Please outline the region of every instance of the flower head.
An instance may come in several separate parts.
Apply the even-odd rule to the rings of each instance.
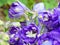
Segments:
[[[50,32],[49,32],[45,34],[44,34],[40,37],[38,41],[38,45],[56,45],[60,44],[60,33],[56,31],[52,31]]]
[[[9,10],[9,17],[12,18],[20,18],[21,15],[24,15],[25,10],[29,10],[30,9],[26,9],[28,8],[23,4],[20,2],[13,2]]]
[[[58,27],[59,23],[58,19],[58,15],[55,15],[53,12],[53,14],[50,12],[43,12],[41,13],[40,13],[38,17],[40,22],[42,22],[48,30],[52,30]]]
[[[10,27],[9,32],[9,34],[14,34],[19,33],[17,32],[21,29],[18,27]]]
[[[37,26],[35,24],[31,24],[25,27],[19,32],[20,38],[22,40],[26,43],[34,43],[35,42],[37,38],[38,30]]]
[[[19,39],[19,35],[17,34],[13,34],[11,35],[10,36],[9,43],[14,45],[15,44],[17,43]]]
[[[45,8],[44,3],[40,2],[42,3],[35,4],[33,8],[33,10],[37,12],[38,13],[45,11]]]

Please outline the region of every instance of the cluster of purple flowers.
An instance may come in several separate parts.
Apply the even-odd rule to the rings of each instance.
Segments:
[[[35,23],[33,23],[32,22],[30,23],[31,24],[25,25],[26,23],[24,24],[24,26],[21,27],[15,27],[15,26],[13,26],[9,28],[9,32],[8,32],[9,36],[10,36],[9,43],[10,45],[60,45],[60,4],[58,5],[58,7],[54,8],[51,12],[50,10],[46,11],[45,9],[43,9],[45,7],[43,6],[43,8],[40,10],[40,8],[38,9],[38,7],[35,6],[36,7],[36,9],[34,8],[35,11],[37,11],[37,14],[38,14],[38,21],[39,21],[39,23],[43,24],[46,29],[43,30],[46,30],[47,29],[47,32],[42,32],[42,34],[41,34],[40,30],[42,31],[41,29],[39,29],[39,27]],[[21,15],[24,15],[25,11],[27,8],[26,8],[27,7],[19,3],[19,2],[15,2],[11,5],[11,8],[9,9],[9,16],[10,18],[17,18],[20,17]],[[40,4],[40,3],[37,3]],[[42,10],[44,10],[42,11]],[[37,10],[38,9],[38,10]],[[40,11],[41,11],[41,12]]]

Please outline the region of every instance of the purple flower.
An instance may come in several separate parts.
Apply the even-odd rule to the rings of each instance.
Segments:
[[[50,20],[48,19],[52,17],[50,17],[51,15],[49,12],[45,11],[46,12],[42,12],[38,14],[38,17],[41,22],[46,22]]]
[[[11,45],[24,45],[24,42],[21,40],[18,32],[21,30],[19,27],[11,27],[9,31],[9,38],[10,36],[9,43]]]
[[[54,9],[54,14],[57,15],[58,15],[58,20],[60,24],[60,2],[58,6],[58,7]]]
[[[30,43],[30,44],[34,43],[37,39],[38,29],[36,25],[35,24],[31,24],[21,29],[21,31],[19,33],[20,39],[24,42],[28,44]]]
[[[11,34],[10,37],[9,43],[14,45],[19,39],[19,35],[17,34]]]
[[[21,29],[18,27],[10,27],[9,30],[9,34],[15,34]]]
[[[44,3],[40,2],[42,3],[35,4],[33,8],[33,10],[37,12],[38,13],[45,11],[45,8]]]
[[[17,33],[18,34],[14,34],[10,35],[10,37],[9,44],[12,45],[24,45],[24,42],[19,38],[19,34]]]
[[[20,40],[19,39],[18,44],[15,45],[24,45],[25,43],[21,41],[23,40]]]
[[[58,15],[53,14],[50,12],[43,12],[39,14],[38,17],[41,24],[42,21],[42,25],[43,23],[48,30],[49,31],[54,29],[58,27],[59,23],[58,19]]]
[[[52,32],[48,32],[40,36],[40,38],[38,40],[38,45],[59,45],[60,43],[60,33],[57,31],[50,31]]]
[[[20,2],[13,2],[9,10],[9,17],[12,18],[20,18],[20,16],[24,14],[25,10],[29,10],[25,5]]]

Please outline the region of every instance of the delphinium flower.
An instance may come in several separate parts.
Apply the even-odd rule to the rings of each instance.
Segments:
[[[21,29],[21,31],[19,31],[19,35],[21,40],[25,43],[28,44],[32,44],[36,43],[37,39],[38,32],[38,28],[35,24],[31,24]]]
[[[37,17],[38,13],[44,12],[46,10],[43,2],[42,2],[35,4],[33,7],[33,9],[34,13],[32,14],[34,14],[32,18],[33,18]],[[38,7],[39,7],[39,8],[38,9]]]
[[[18,1],[17,2],[13,2],[9,10],[9,17],[12,18],[20,18],[21,15],[24,15],[25,10],[29,9],[25,6],[25,5]]]
[[[15,34],[21,29],[19,27],[15,27],[13,26],[9,28],[9,34]]]
[[[10,27],[9,32],[8,32],[10,40],[9,38],[9,44],[12,45],[23,45],[24,44],[20,39],[18,32],[18,31],[22,30],[18,27]]]
[[[34,5],[33,7],[33,11],[36,11],[37,13],[45,11],[45,7],[43,2],[41,2],[39,3]]]
[[[11,35],[10,36],[9,42],[11,45],[15,45],[13,44],[17,43],[18,39],[19,41],[19,36],[17,34],[13,34]]]
[[[39,21],[43,23],[48,30],[52,30],[58,27],[59,23],[58,22],[58,15],[53,14],[49,11],[44,11],[46,12],[43,12],[38,15]]]
[[[40,36],[40,38],[38,40],[38,45],[60,45],[60,33],[57,31],[50,31],[52,32],[48,32]]]
[[[12,45],[25,45],[25,43],[19,38],[19,34],[13,34],[15,35],[11,35],[9,40],[9,44]]]
[[[38,18],[40,13],[44,13],[42,12],[46,11],[45,7],[43,2],[42,2],[35,4],[33,7],[34,14],[32,18],[34,17],[34,22],[37,23],[38,27],[41,33],[42,32],[46,32],[47,31],[43,24],[40,22]],[[36,20],[37,20],[37,21],[36,22]],[[45,29],[45,30],[44,31],[44,29]]]
[[[50,11],[50,10],[46,10],[44,6],[44,3],[39,3],[35,5],[33,9],[34,9],[34,11],[36,11],[38,15],[38,19],[40,23],[42,22],[43,25],[45,25],[45,27],[50,31],[50,30],[57,28],[59,26],[59,21],[58,18],[60,19],[59,16],[57,15],[58,14],[58,11]],[[43,6],[41,7],[41,6]],[[40,6],[39,6],[40,5]],[[59,6],[58,7],[59,7]],[[39,8],[38,7],[39,7]],[[41,9],[42,8],[42,9]],[[54,9],[53,9],[54,10]],[[54,12],[55,12],[55,13]],[[57,13],[56,12],[57,12]]]
[[[59,7],[54,8],[54,14],[59,16],[58,17],[58,19],[60,24],[60,2],[58,6]]]
[[[11,27],[9,31],[10,39],[9,42],[11,45],[13,44],[14,45],[16,44],[16,45],[21,45],[22,44],[23,45],[25,43],[25,44],[33,44],[36,43],[37,40],[37,35],[38,35],[38,27],[35,24],[31,24],[27,26],[20,29],[16,27]],[[20,43],[22,43],[20,44]],[[21,42],[20,42],[21,41]]]
[[[16,38],[19,38],[18,33],[18,31],[21,29],[18,27],[12,26],[10,27],[9,28],[9,32],[8,32],[10,39],[9,38],[9,43],[12,44],[13,43],[14,44],[19,40]]]

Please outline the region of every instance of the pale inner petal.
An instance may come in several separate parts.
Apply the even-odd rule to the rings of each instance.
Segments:
[[[52,45],[52,41],[46,41],[41,44],[43,45]]]

